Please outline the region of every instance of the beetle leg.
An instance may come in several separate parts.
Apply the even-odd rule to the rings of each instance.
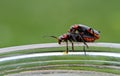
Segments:
[[[64,52],[68,53],[68,39],[66,42],[66,51]]]
[[[72,51],[74,51],[74,43],[72,42],[71,41],[72,45]]]
[[[84,45],[83,48],[84,54],[86,57],[86,50]]]

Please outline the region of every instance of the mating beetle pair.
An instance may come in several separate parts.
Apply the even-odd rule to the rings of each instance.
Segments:
[[[59,44],[62,44],[60,43],[64,41],[65,43],[66,41],[66,51],[64,52],[68,53],[68,41],[71,42],[72,46],[72,50],[74,51],[74,43],[72,42],[83,42],[86,46],[88,49],[88,46],[86,42],[93,42],[98,39],[100,38],[100,32],[99,32],[96,30],[92,28],[85,25],[79,24],[74,24],[76,25],[72,25],[69,30],[68,33],[62,35],[58,37],[52,36],[50,36],[57,39]],[[85,50],[85,45],[83,50],[85,51],[83,52],[87,52]]]

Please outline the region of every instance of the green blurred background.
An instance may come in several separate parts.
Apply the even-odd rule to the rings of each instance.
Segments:
[[[94,28],[101,31],[101,36],[100,40],[97,41],[100,42],[110,42],[119,43],[120,41],[120,33],[119,35],[120,29],[120,0],[0,0],[0,47],[5,47],[18,45],[33,44],[39,43],[56,42],[54,39],[45,37],[43,36],[48,36],[53,35],[58,36],[64,33],[66,33],[70,26],[74,24],[84,24]]]

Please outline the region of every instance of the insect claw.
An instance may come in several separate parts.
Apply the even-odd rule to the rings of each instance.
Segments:
[[[65,55],[69,54],[68,53],[66,50],[64,53],[63,51],[64,55]]]

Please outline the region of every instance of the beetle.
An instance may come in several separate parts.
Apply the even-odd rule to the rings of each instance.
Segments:
[[[82,35],[86,35],[88,37],[85,38],[84,36],[85,41],[90,42],[94,42],[95,40],[100,38],[99,33],[100,35],[100,31],[96,31],[96,30],[92,28],[82,24],[75,24],[71,26],[69,31],[67,32],[72,33],[78,33]]]
[[[100,33],[94,29],[89,27],[85,25],[80,24],[76,24],[71,27],[70,28],[68,32],[69,33],[66,33],[58,37],[53,36],[49,36],[55,38],[58,40],[58,44],[61,44],[61,42],[66,42],[66,49],[65,53],[68,53],[68,41],[71,42],[72,46],[72,51],[74,51],[74,42],[83,42],[85,46],[83,46],[83,50],[85,53],[86,56],[85,45],[88,49],[88,46],[86,42],[93,42],[98,39],[100,38],[100,34],[99,36]]]

